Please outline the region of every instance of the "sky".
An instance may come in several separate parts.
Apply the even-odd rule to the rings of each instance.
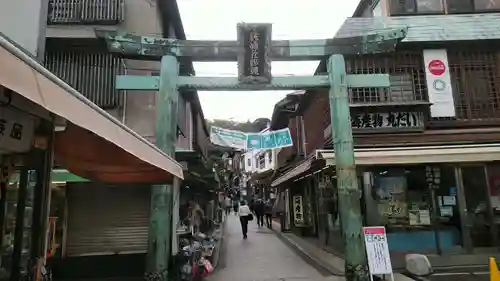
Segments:
[[[273,40],[298,39],[317,39],[332,38],[345,19],[352,15],[359,1],[355,0],[222,0],[177,0],[181,15],[187,39],[198,40],[236,40],[236,26],[237,22],[258,23],[272,23]],[[205,91],[198,91],[205,118],[210,119],[232,119],[236,121],[254,120],[263,117],[271,118],[275,103],[282,99],[286,94],[294,91],[233,91],[229,92]],[[272,62],[272,72],[274,76],[312,75],[318,66],[318,61],[305,61],[300,62]],[[194,67],[197,76],[237,76],[236,62],[195,62]]]

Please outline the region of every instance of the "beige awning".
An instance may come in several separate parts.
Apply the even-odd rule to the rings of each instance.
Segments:
[[[68,120],[68,125],[65,131],[56,134],[56,146],[55,151],[56,161],[75,174],[89,179],[115,183],[126,182],[172,182],[175,177],[183,179],[183,173],[181,165],[149,142],[84,97],[74,89],[50,72],[16,46],[7,38],[0,33],[0,84],[12,90],[56,115]]]
[[[471,145],[454,145],[432,146],[404,147],[355,149],[355,161],[356,165],[378,165],[401,164],[443,163],[477,162],[500,161],[500,144],[479,144]],[[318,157],[324,159],[327,165],[335,165],[335,154],[333,150],[317,150]]]

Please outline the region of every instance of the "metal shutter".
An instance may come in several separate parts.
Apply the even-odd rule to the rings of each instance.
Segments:
[[[150,198],[150,189],[146,186],[117,186],[101,185],[94,183],[68,184],[68,227],[66,251],[68,256],[101,255],[135,253],[146,252],[147,244]]]

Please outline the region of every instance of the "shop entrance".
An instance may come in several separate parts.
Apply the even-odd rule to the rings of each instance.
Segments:
[[[475,164],[471,165],[464,165],[457,168],[457,176],[459,197],[458,197],[461,215],[462,232],[465,249],[469,252],[490,252],[492,247],[498,246],[499,234],[498,232],[500,220],[500,209],[492,205],[494,202],[491,190],[491,184],[495,184],[495,177],[490,177],[489,174],[494,175],[494,170],[500,167],[490,166],[483,164]]]

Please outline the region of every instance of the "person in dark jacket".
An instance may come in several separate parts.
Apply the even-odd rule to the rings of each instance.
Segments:
[[[269,229],[272,229],[272,217],[273,205],[271,202],[271,200],[267,200],[265,204],[264,210],[265,216],[265,218],[266,224]]]
[[[262,199],[257,199],[255,202],[253,209],[257,218],[257,223],[259,227],[262,227],[264,223],[264,211],[265,205]]]

